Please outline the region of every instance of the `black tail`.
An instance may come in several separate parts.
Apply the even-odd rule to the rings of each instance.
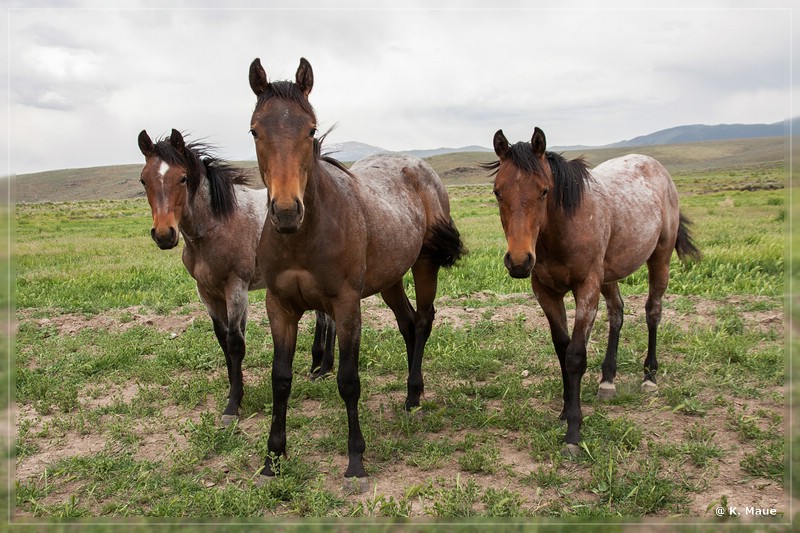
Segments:
[[[689,258],[698,261],[702,258],[702,254],[694,244],[688,226],[692,223],[682,214],[680,214],[678,232],[675,247],[676,250],[680,259],[684,261]]]
[[[438,265],[444,267],[450,267],[454,265],[456,261],[465,255],[467,251],[453,222],[451,217],[449,221],[437,220],[431,229],[430,236],[424,243],[420,254],[430,258]]]

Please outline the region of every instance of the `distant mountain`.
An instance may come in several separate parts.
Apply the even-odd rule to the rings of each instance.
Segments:
[[[422,150],[415,150],[403,151],[402,153],[413,155],[421,158],[425,158],[452,153],[473,152],[492,152],[493,150],[485,147],[474,145],[458,148],[447,148],[445,147],[436,149]]]
[[[588,150],[606,148],[617,148],[639,146],[649,146],[747,138],[774,137],[784,137],[786,127],[784,121],[771,124],[732,124],[706,125],[700,124],[679,126],[636,137],[635,138],[601,146],[574,145],[570,146],[556,146],[549,148],[555,151]],[[324,144],[323,151],[341,161],[350,162],[378,153],[391,153],[392,151],[384,148],[359,142],[349,141],[347,142]],[[423,158],[452,153],[473,152],[492,152],[492,149],[475,145],[465,147],[409,150],[400,152]],[[800,117],[791,120],[794,132],[800,131]]]
[[[349,162],[357,160],[367,156],[379,153],[392,153],[392,151],[376,146],[358,142],[350,141],[346,142],[325,144],[323,147],[323,152],[332,156],[341,161]],[[416,156],[423,158],[452,153],[473,152],[490,152],[491,149],[475,145],[457,148],[450,148],[444,147],[436,149],[410,150],[398,152]]]
[[[349,141],[338,143],[327,143],[322,146],[323,153],[331,156],[338,160],[345,162],[355,161],[367,156],[379,153],[388,153],[392,151],[380,147],[353,141]]]
[[[679,144],[704,141],[783,136],[785,132],[785,125],[783,121],[771,124],[734,124],[704,125],[700,124],[680,126],[658,131],[653,133],[614,143],[604,146],[604,148],[659,145],[670,144]],[[793,119],[795,123],[799,119]]]

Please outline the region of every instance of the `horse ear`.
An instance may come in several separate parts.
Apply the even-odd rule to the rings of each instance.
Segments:
[[[180,154],[184,154],[185,145],[183,137],[181,133],[177,129],[172,129],[170,139],[170,143]]]
[[[538,157],[543,156],[546,150],[546,140],[544,132],[539,128],[535,127],[531,142],[534,154]]]
[[[269,84],[266,73],[262,66],[259,58],[256,58],[251,64],[249,71],[249,80],[250,86],[254,93],[258,96],[265,92]]]
[[[155,149],[153,143],[146,130],[142,130],[138,137],[138,145],[142,153],[145,157],[149,157],[155,153]]]
[[[307,98],[313,88],[313,72],[310,63],[304,58],[300,58],[300,64],[296,73],[296,83]]]
[[[509,143],[502,130],[502,128],[495,133],[493,141],[493,144],[496,155],[502,160],[505,158],[510,148]]]

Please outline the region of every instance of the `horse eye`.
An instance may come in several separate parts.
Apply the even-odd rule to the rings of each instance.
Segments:
[[[310,137],[314,137],[316,135],[317,131],[317,129],[315,128],[311,128],[310,133]]]
[[[493,193],[498,200],[500,198],[500,194],[499,190],[495,189],[494,188]]]
[[[542,198],[544,198],[547,194],[549,192],[549,188],[545,188],[542,193]]]
[[[249,132],[255,140],[256,137],[257,139],[257,134],[255,130],[251,128],[249,131]]]
[[[146,188],[146,184],[144,180],[145,179],[140,179],[140,183]]]
[[[179,183],[181,184],[185,184],[186,183],[188,179],[187,175],[183,175]]]

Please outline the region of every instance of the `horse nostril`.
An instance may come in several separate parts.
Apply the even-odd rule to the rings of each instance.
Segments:
[[[300,199],[296,199],[295,202],[298,215],[302,216],[304,210],[303,205],[299,200]]]
[[[519,263],[515,263],[510,253],[511,252],[505,254],[504,259],[504,265],[512,274],[517,272],[521,273],[525,271],[530,271],[533,267],[535,263],[535,258],[532,252],[527,252],[524,257],[523,261]]]
[[[504,257],[504,264],[507,269],[510,269],[512,265],[511,262],[511,258],[510,253],[506,253]]]
[[[155,228],[151,228],[151,237],[155,242],[156,238],[156,232]]]

